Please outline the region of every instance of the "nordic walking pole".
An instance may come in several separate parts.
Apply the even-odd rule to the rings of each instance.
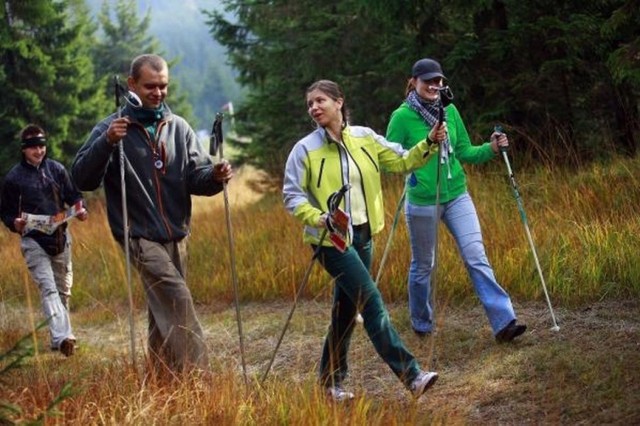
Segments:
[[[281,343],[290,323],[292,317],[294,313],[298,301],[301,296],[309,278],[313,266],[319,254],[322,247],[322,244],[328,232],[328,228],[326,226],[322,232],[312,257],[308,265],[298,290],[295,297],[294,302],[285,323],[269,363],[260,382],[261,386],[266,379],[272,366]],[[350,184],[346,183],[341,189],[330,196],[328,202],[329,214],[331,214],[334,209],[337,209],[343,196],[350,187]]]
[[[427,296],[432,300],[432,317],[435,323],[436,306],[436,302],[435,298],[436,294],[436,288],[438,264],[439,223],[440,219],[440,197],[441,175],[441,167],[443,146],[439,143],[436,170],[436,185],[435,204],[434,237],[434,250],[433,265],[430,276],[431,286],[431,294]],[[443,125],[444,121],[444,109],[442,104],[439,109],[438,126]]]
[[[130,342],[131,360],[135,371],[136,369],[135,323],[134,314],[133,293],[131,275],[129,237],[129,230],[125,173],[126,164],[123,141],[122,139],[118,142],[119,152],[119,158],[121,185],[121,189],[123,232],[126,272],[126,276],[128,292],[129,310]],[[114,76],[115,96],[115,101],[117,113],[117,118],[121,118],[120,100],[124,93],[123,89],[120,85],[118,76]],[[135,95],[135,99],[140,100]],[[133,94],[129,94],[128,98]]]
[[[394,232],[398,222],[402,208],[406,195],[406,187],[402,194],[397,206],[392,224],[392,227],[389,233],[388,239],[382,256],[376,277],[375,282],[376,286],[379,283],[386,260],[389,253]]]
[[[446,147],[439,141],[437,160],[436,158],[436,187],[435,200],[434,223],[434,247],[433,260],[430,278],[430,294],[426,295],[432,304],[432,320],[435,325],[436,319],[436,295],[437,281],[438,259],[439,232],[440,212],[440,198],[441,176],[441,164],[443,160],[443,151]],[[435,338],[432,338],[429,345],[429,349],[430,357],[433,363],[430,368],[435,370],[435,364],[437,360],[435,345]],[[444,124],[444,109],[442,104],[439,109],[438,121],[437,125],[440,126]]]
[[[263,384],[267,377],[275,359],[277,352],[281,344],[295,310],[298,301],[302,294],[308,280],[314,264],[318,256],[324,240],[327,234],[328,230],[325,228],[322,233],[317,246],[308,265],[296,295],[291,309],[285,322],[285,325],[280,335],[273,353],[268,365],[264,373],[260,382],[261,386]]]
[[[227,182],[222,182],[224,199],[226,223],[229,245],[230,258],[232,273],[232,279],[237,322],[238,327],[241,361],[245,385],[248,388],[248,383],[244,351],[244,342],[242,325],[240,309],[238,284],[236,263],[235,254],[234,241],[231,222],[229,202],[228,197]],[[210,155],[214,156],[218,152],[220,161],[224,161],[223,148],[222,121],[224,117],[222,113],[217,113],[213,125],[212,133],[210,141]]]
[[[397,225],[404,201],[406,194],[406,189],[403,189],[403,192],[397,206],[391,228],[380,263],[376,277],[374,282],[376,286],[379,284],[389,251],[390,251],[391,244],[395,229]],[[362,315],[358,312],[356,319],[357,323],[363,323],[363,319]]]
[[[507,147],[501,146],[499,148],[507,168],[509,180],[516,200],[522,222],[524,226],[526,234],[534,259],[535,263],[541,282],[547,303],[549,308],[553,323],[552,331],[559,331],[560,329],[557,323],[548,292],[533,240],[529,227],[527,218],[522,199],[519,192],[518,186],[511,167],[507,152]],[[501,133],[503,132],[501,126],[495,126],[494,131]]]

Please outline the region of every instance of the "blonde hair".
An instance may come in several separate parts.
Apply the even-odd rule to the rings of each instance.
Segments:
[[[405,97],[412,91],[416,89],[415,79],[417,79],[414,77],[412,77],[408,79],[407,84],[405,90]]]

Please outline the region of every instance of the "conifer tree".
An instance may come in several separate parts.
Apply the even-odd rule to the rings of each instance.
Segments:
[[[2,60],[0,71],[0,84],[3,88],[3,94],[0,98],[0,141],[0,173],[5,174],[14,162],[20,159],[20,143],[17,138],[17,132],[26,124],[32,122],[41,125],[48,133],[48,155],[65,163],[69,162],[90,129],[86,124],[104,111],[105,104],[99,88],[94,85],[92,62],[88,53],[87,34],[91,32],[88,19],[80,7],[72,10],[71,6],[77,6],[77,1],[73,0],[51,2],[47,0],[32,0],[27,2],[18,0],[3,0],[0,15],[3,22],[0,28],[0,56]]]
[[[112,9],[107,1],[103,2],[98,20],[104,36],[96,42],[93,52],[97,80],[101,81],[106,95],[112,100],[114,90],[113,77],[117,74],[125,85],[132,59],[141,54],[152,53],[160,55],[168,62],[170,69],[175,62],[165,56],[156,38],[148,34],[151,16],[151,9],[140,19],[135,8],[131,7],[130,2],[123,0],[118,0]],[[171,78],[170,83],[168,103],[173,112],[181,115],[189,121],[192,119],[191,106],[187,101],[185,94],[181,93],[178,85],[175,79]],[[112,109],[116,108],[111,101]]]
[[[213,11],[207,13],[212,36],[227,49],[230,63],[238,70],[240,82],[247,87],[247,100],[238,111],[240,131],[258,142],[244,146],[245,157],[277,177],[281,175],[284,160],[292,143],[311,129],[302,104],[303,89],[314,79],[327,78],[337,81],[344,89],[354,123],[367,125],[383,133],[390,113],[401,101],[412,63],[423,56],[440,60],[474,142],[486,141],[496,123],[505,123],[514,140],[513,149],[528,151],[528,158],[549,163],[568,163],[579,165],[586,161],[613,153],[635,154],[640,129],[638,96],[640,76],[638,56],[640,11],[637,0],[539,0],[528,2],[517,0],[483,0],[444,2],[437,0],[351,0],[316,2],[308,0],[241,1],[223,0],[227,14]]]

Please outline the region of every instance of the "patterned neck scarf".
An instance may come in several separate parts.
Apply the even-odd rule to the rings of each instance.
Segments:
[[[440,111],[443,107],[442,102],[440,98],[434,101],[426,101],[419,96],[415,90],[412,90],[407,96],[406,100],[405,100],[409,107],[418,113],[430,127],[434,127],[437,124]],[[439,145],[443,148],[440,156],[441,160],[441,164],[447,164],[448,174],[448,178],[451,179],[451,174],[449,164],[449,154],[453,152],[449,139],[447,135],[444,141]]]
[[[143,125],[149,134],[152,141],[155,141],[155,134],[157,129],[157,125],[159,121],[163,118],[164,110],[164,103],[158,108],[154,109],[142,108],[133,109],[134,115],[137,120]]]

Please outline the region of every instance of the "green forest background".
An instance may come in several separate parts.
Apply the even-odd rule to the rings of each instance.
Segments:
[[[345,91],[353,122],[385,133],[389,115],[402,101],[411,66],[417,58],[432,57],[441,61],[473,142],[483,141],[498,122],[509,133],[514,169],[529,213],[542,267],[535,267],[521,221],[502,161],[466,169],[496,274],[515,302],[519,320],[528,324],[527,334],[515,345],[496,345],[480,304],[470,305],[475,293],[451,235],[444,232],[438,249],[437,332],[425,340],[412,333],[406,305],[406,271],[411,256],[408,232],[395,232],[391,219],[405,187],[402,175],[383,177],[387,227],[375,237],[380,257],[374,257],[371,271],[384,272],[379,286],[398,332],[427,367],[442,372],[441,380],[420,403],[410,399],[371,346],[363,329],[355,332],[350,351],[349,387],[358,395],[352,405],[326,404],[313,374],[328,319],[333,286],[331,278],[312,261],[310,248],[302,242],[300,224],[284,209],[277,191],[254,202],[254,194],[244,183],[246,167],[230,183],[234,231],[221,225],[228,197],[195,197],[189,260],[189,287],[206,333],[214,375],[208,380],[177,380],[166,386],[138,373],[134,334],[144,349],[145,295],[141,285],[125,285],[128,264],[110,232],[103,197],[89,198],[90,222],[72,224],[74,251],[73,323],[80,343],[78,355],[64,360],[48,350],[46,329],[36,329],[36,292],[24,263],[16,261],[20,240],[6,229],[0,233],[0,346],[11,349],[0,357],[0,424],[374,424],[640,424],[640,373],[639,330],[640,164],[637,160],[640,76],[640,0],[352,0],[313,2],[306,0],[0,0],[0,178],[21,158],[17,130],[32,121],[49,130],[49,155],[68,165],[96,122],[115,110],[112,81],[116,73],[124,80],[132,57],[144,52],[160,53],[170,61],[172,80],[168,103],[207,137],[215,113],[233,101],[236,119],[225,120],[226,142],[234,144],[234,162],[247,161],[267,172],[277,185],[292,145],[314,127],[305,107],[304,92],[310,83],[323,77],[337,81]],[[288,311],[292,323],[268,381],[258,384]],[[243,387],[240,363],[244,364],[242,333],[246,336],[246,359],[250,386]],[[550,329],[551,300],[557,310],[561,332]],[[235,268],[227,267],[237,255],[239,287],[235,288]],[[546,307],[542,272],[548,280],[550,298]],[[383,269],[384,243],[394,243]]]
[[[230,100],[235,106],[234,130],[244,138],[226,138],[238,148],[237,162],[250,162],[279,180],[290,147],[312,128],[304,103],[304,89],[312,82],[323,77],[337,81],[344,88],[353,121],[384,134],[390,112],[402,101],[411,66],[419,57],[434,57],[441,62],[474,142],[486,139],[495,124],[500,123],[510,135],[520,159],[546,165],[578,166],[615,155],[636,156],[640,124],[638,108],[640,85],[640,0],[565,0],[561,1],[475,0],[468,1],[368,0],[316,1],[304,0],[178,0],[110,0],[3,0],[0,34],[0,81],[3,91],[0,101],[0,172],[3,176],[20,155],[16,131],[31,121],[42,125],[49,131],[50,155],[68,165],[97,120],[115,110],[112,86],[113,74],[125,79],[131,58],[142,52],[158,52],[171,61],[172,83],[168,103],[206,134],[215,114]]]

